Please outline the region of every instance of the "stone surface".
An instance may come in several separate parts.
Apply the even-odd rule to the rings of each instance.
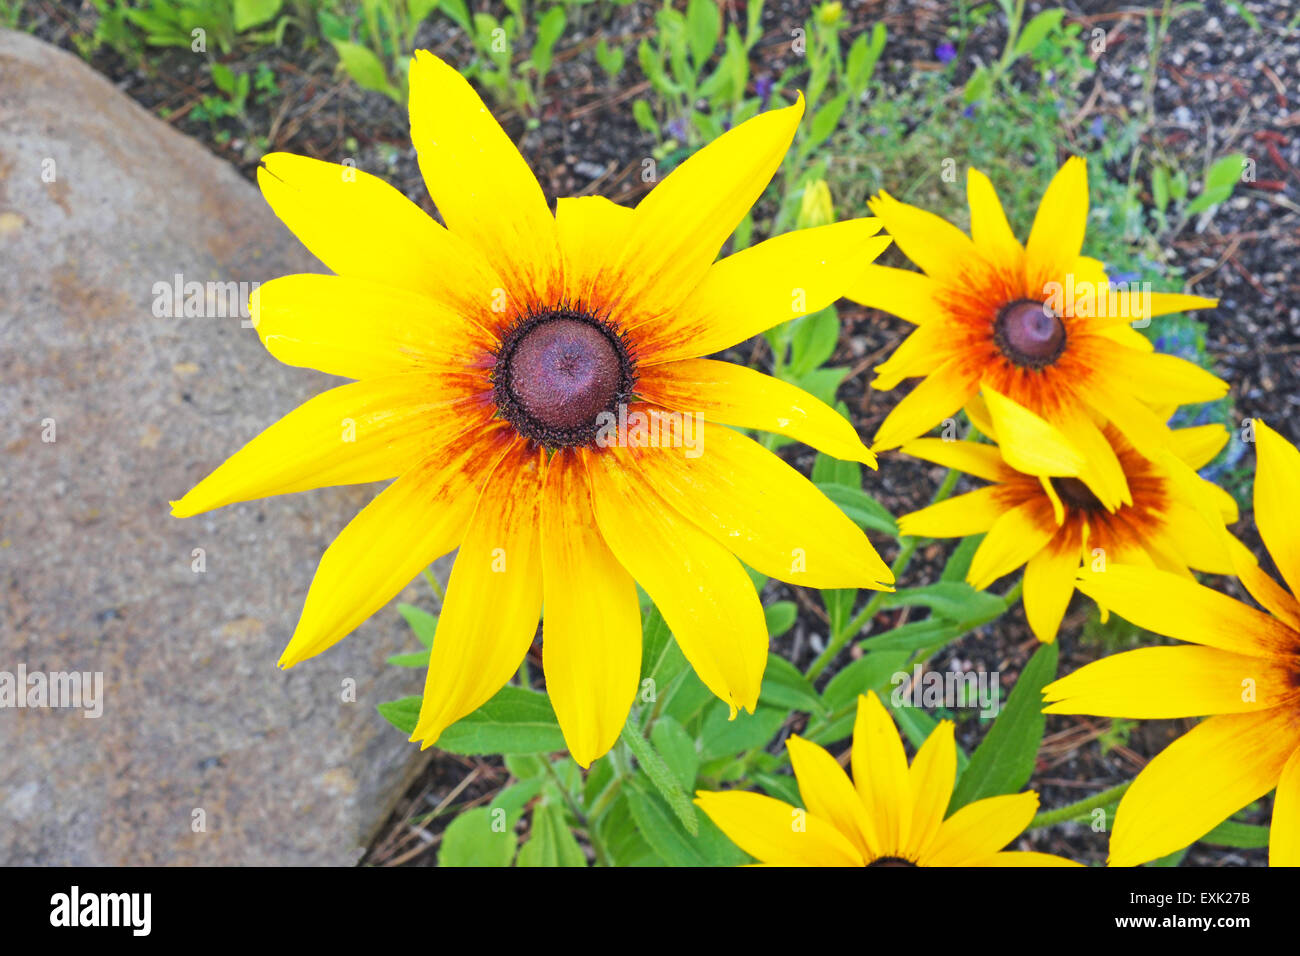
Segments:
[[[418,692],[423,674],[384,665],[386,655],[417,646],[391,606],[330,651],[285,673],[276,669],[323,548],[376,489],[344,487],[238,505],[184,521],[170,517],[168,504],[262,428],[335,380],[276,363],[238,318],[156,318],[154,284],[174,280],[257,282],[290,272],[324,271],[269,211],[255,189],[227,165],[143,110],[79,60],[25,35],[0,30],[0,600],[0,672],[103,671],[103,716],[65,709],[0,709],[0,864],[343,864],[355,861],[420,757],[373,709],[379,701]],[[205,572],[192,570],[196,548],[204,549]],[[356,702],[344,701],[347,680],[355,680]],[[195,833],[196,810],[202,810],[206,829]],[[414,584],[406,599],[428,600]]]

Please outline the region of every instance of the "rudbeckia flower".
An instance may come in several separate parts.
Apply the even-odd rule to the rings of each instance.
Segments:
[[[910,766],[893,721],[874,691],[859,697],[851,753],[852,781],[830,752],[793,734],[786,743],[804,806],[799,809],[772,797],[745,791],[697,792],[696,803],[735,844],[763,864],[786,866],[1074,866],[1079,864],[1051,854],[1003,850],[1031,823],[1039,802],[1035,792],[995,796],[975,801],[947,815],[958,768],[953,722],[941,721],[919,749]]]
[[[1111,565],[1102,573],[1082,573],[1078,588],[1138,626],[1190,644],[1142,648],[1098,660],[1045,687],[1046,712],[1146,719],[1208,717],[1152,758],[1120,800],[1110,843],[1110,864],[1125,867],[1157,859],[1193,843],[1226,818],[1276,788],[1270,838],[1270,865],[1300,866],[1300,600],[1300,529],[1293,516],[1300,494],[1300,452],[1259,420],[1254,421],[1257,456],[1254,511],[1259,533],[1291,593],[1276,583],[1241,546],[1231,547],[1237,577],[1268,614],[1192,581],[1159,569]]]
[[[1101,262],[1081,255],[1088,212],[1088,190],[1085,160],[1073,156],[1056,173],[1039,207],[1026,245],[1014,236],[988,177],[971,168],[967,181],[972,236],[937,216],[901,202],[884,192],[870,201],[870,208],[921,273],[869,264],[846,297],[913,322],[917,327],[877,371],[873,387],[889,390],[911,376],[925,378],[883,421],[872,444],[875,451],[897,447],[953,415],[983,388],[1007,398],[997,408],[1006,459],[1025,472],[1081,478],[1107,507],[1132,503],[1121,464],[1093,419],[1111,420],[1140,453],[1152,455],[1169,444],[1168,429],[1149,405],[1178,405],[1215,399],[1227,393],[1226,383],[1185,359],[1154,353],[1149,342],[1129,324],[1173,312],[1217,305],[1217,300],[1110,285]]]
[[[1041,642],[1053,642],[1073,592],[1079,567],[1101,568],[1112,562],[1156,567],[1190,579],[1190,568],[1213,573],[1231,573],[1231,558],[1184,484],[1196,481],[1214,500],[1216,522],[1237,520],[1237,507],[1230,494],[1193,474],[1216,456],[1229,438],[1220,424],[1173,430],[1168,451],[1151,460],[1138,453],[1114,424],[1101,423],[1100,432],[1119,463],[1133,501],[1108,511],[1084,482],[1075,477],[1047,477],[1022,473],[1006,462],[1001,445],[923,438],[903,444],[902,452],[965,472],[992,483],[899,518],[899,527],[903,534],[930,537],[959,537],[984,533],[965,578],[970,585],[981,590],[1023,565],[1025,569],[1023,601],[1029,625]],[[1000,437],[981,399],[975,399],[967,409],[978,429],[996,439]]]
[[[258,182],[276,214],[335,275],[292,275],[263,284],[251,302],[258,335],[282,362],[358,380],[318,395],[261,433],[173,505],[182,518],[234,502],[325,486],[396,479],[345,527],[323,556],[280,666],[290,667],[327,649],[372,615],[433,560],[459,548],[440,618],[414,739],[429,747],[448,725],[483,705],[514,674],[533,640],[544,603],[543,660],[548,690],[571,753],[585,767],[616,740],[637,690],[641,644],[636,580],[655,601],[701,680],[735,710],[755,708],[768,645],[762,609],[741,561],[767,575],[815,587],[885,587],[892,576],[860,530],[793,468],[727,425],[778,431],[838,457],[873,462],[849,422],[800,390],[744,367],[697,357],[735,345],[784,320],[825,307],[887,243],[872,220],[842,222],[778,237],[715,263],[719,249],[769,181],[792,140],[804,103],[762,114],[730,131],[683,163],[632,210],[597,197],[560,199],[553,216],[535,176],[469,84],[448,65],[421,50],[410,67],[410,120],[420,168],[445,228],[391,186],[355,168],[279,153],[264,158]]]

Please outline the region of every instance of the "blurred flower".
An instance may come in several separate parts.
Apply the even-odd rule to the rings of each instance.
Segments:
[[[945,42],[938,45],[935,51],[935,58],[942,64],[949,64],[956,58],[957,52],[955,46],[949,42]]]
[[[797,229],[812,228],[829,224],[835,220],[830,190],[825,180],[820,178],[805,185],[797,221]]]
[[[1095,116],[1090,125],[1090,130],[1094,138],[1101,139],[1105,137],[1105,123],[1102,116]]]
[[[815,587],[883,587],[893,578],[860,529],[806,479],[756,442],[723,425],[779,431],[838,457],[874,463],[849,422],[797,387],[737,365],[703,359],[791,318],[791,287],[802,289],[807,314],[826,307],[887,243],[876,220],[855,220],[780,236],[716,262],[718,252],[778,169],[804,111],[803,101],[753,118],[689,157],[631,210],[599,197],[559,198],[554,215],[533,172],[467,81],[433,54],[418,50],[410,70],[410,119],[420,167],[445,228],[390,185],[357,169],[277,152],[264,157],[257,181],[273,210],[335,275],[291,275],[262,284],[251,302],[256,330],[267,349],[282,362],[358,380],[318,395],[268,428],[172,505],[180,518],[236,502],[319,487],[395,479],[341,531],[321,560],[281,666],[289,667],[327,650],[377,611],[434,560],[456,550],[413,739],[432,746],[446,727],[482,706],[512,677],[533,641],[545,602],[543,661],[548,692],[573,757],[586,767],[616,741],[639,686],[642,637],[636,582],[652,597],[702,682],[732,708],[755,709],[769,647],[762,607],[741,561],[764,574]],[[683,453],[685,416],[699,429],[695,454]],[[792,568],[791,551],[806,552],[806,567]]]
[[[1003,850],[1027,828],[1038,807],[1038,794],[1031,792],[985,797],[948,814],[957,772],[957,754],[952,720],[938,722],[909,765],[895,724],[874,691],[859,697],[851,752],[852,782],[838,761],[824,749],[794,734],[787,739],[787,747],[803,802],[802,810],[763,794],[743,791],[697,792],[696,803],[736,845],[762,863],[783,866],[1029,866],[1078,866],[1073,861],[1051,854]]]
[[[819,23],[824,26],[831,27],[838,23],[842,14],[842,4],[837,1],[823,4],[819,9],[817,13],[817,18]]]
[[[972,237],[940,218],[882,193],[868,203],[904,254],[921,267],[923,274],[870,264],[845,296],[916,323],[917,328],[877,370],[874,388],[891,390],[908,377],[923,376],[924,380],[889,413],[876,434],[875,449],[890,449],[921,435],[956,412],[984,388],[1007,398],[992,409],[1006,462],[1026,474],[1080,478],[1109,510],[1133,501],[1118,457],[1097,424],[1108,419],[1140,453],[1152,458],[1171,443],[1169,429],[1151,407],[1214,400],[1226,394],[1228,384],[1197,365],[1172,356],[1152,354],[1150,343],[1130,323],[1185,309],[1214,306],[1216,299],[1111,287],[1100,261],[1080,255],[1089,211],[1085,160],[1074,156],[1055,175],[1041,201],[1026,246],[1014,236],[988,177],[971,168],[967,177]]]
[[[766,108],[769,99],[773,91],[773,79],[768,75],[764,75],[757,78],[755,82],[755,91],[760,100],[761,108]]]
[[[1158,567],[1111,565],[1102,573],[1081,573],[1078,588],[1138,626],[1190,644],[1141,648],[1097,660],[1045,687],[1046,713],[1083,714],[1131,719],[1171,719],[1209,716],[1164,749],[1141,771],[1119,804],[1110,844],[1111,865],[1134,866],[1167,855],[1196,841],[1220,822],[1275,789],[1268,861],[1274,866],[1300,866],[1300,600],[1300,527],[1293,516],[1300,493],[1300,451],[1257,419],[1254,428],[1257,457],[1254,510],[1258,531],[1287,587],[1279,586],[1244,547],[1227,538],[1238,579],[1267,614],[1187,578]]]

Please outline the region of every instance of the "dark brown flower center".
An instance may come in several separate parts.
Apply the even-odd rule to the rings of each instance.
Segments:
[[[1005,306],[999,311],[994,328],[994,340],[1005,356],[1018,365],[1033,368],[1040,368],[1053,363],[1064,352],[1066,336],[1062,320],[1044,303],[1031,300],[1018,300]]]
[[[508,333],[497,358],[494,373],[494,394],[500,413],[523,435],[553,449],[590,442],[599,429],[601,412],[615,412],[619,403],[628,401],[634,379],[633,363],[622,337],[607,322],[583,313],[564,309],[524,316]]]
[[[1050,481],[1058,496],[1067,508],[1078,511],[1093,512],[1105,510],[1104,506],[1087,485],[1079,479],[1071,477],[1052,477]]]
[[[875,859],[866,865],[869,867],[916,867],[918,864],[900,857],[884,856]]]

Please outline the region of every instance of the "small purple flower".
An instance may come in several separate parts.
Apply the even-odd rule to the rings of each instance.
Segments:
[[[1090,131],[1095,138],[1100,139],[1104,137],[1105,133],[1105,126],[1104,119],[1100,116],[1095,116],[1090,125]]]
[[[962,116],[966,118],[972,118],[974,115],[974,104],[970,104],[964,108],[962,112]]]
[[[673,119],[666,125],[666,130],[670,137],[679,141],[685,140],[687,136],[687,132],[683,122],[679,119]]]
[[[755,82],[755,91],[760,99],[762,107],[765,109],[773,91],[773,82],[770,76],[759,76]]]
[[[954,44],[947,42],[943,42],[936,48],[935,53],[936,58],[940,63],[945,65],[953,61],[956,57],[956,50]]]
[[[1112,285],[1119,283],[1132,283],[1140,280],[1140,274],[1136,272],[1123,272],[1109,277]]]

